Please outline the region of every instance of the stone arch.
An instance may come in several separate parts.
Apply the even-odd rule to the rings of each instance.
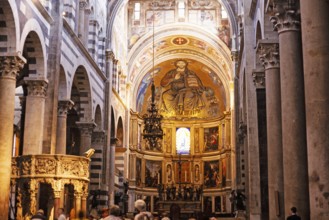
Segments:
[[[123,122],[121,115],[118,120],[117,126],[117,130],[116,134],[117,132],[116,136],[118,139],[119,140],[117,146],[119,147],[123,147],[124,137]]]
[[[97,126],[96,127],[97,130],[102,130],[103,126],[102,119],[102,113],[101,109],[99,105],[96,106],[95,115],[95,122]]]
[[[19,37],[19,30],[20,24],[18,20],[19,17],[17,11],[17,7],[15,1],[10,0],[8,1],[1,1],[0,4],[0,11],[3,13],[0,13],[0,22],[1,26],[0,33],[1,38],[0,39],[0,56],[2,56],[18,52],[17,48],[19,40],[18,35]]]
[[[27,63],[28,64],[24,65],[29,67],[29,71],[28,75],[32,75],[38,77],[47,77],[47,67],[45,59],[46,55],[46,47],[44,35],[38,21],[34,19],[29,19],[26,23],[23,29],[21,37],[20,46],[20,51],[23,51],[23,56],[27,59]]]
[[[59,84],[58,95],[58,99],[61,100],[69,99],[68,94],[69,94],[68,89],[68,85],[65,71],[63,66],[61,65],[60,64],[60,69]]]
[[[80,121],[83,121],[88,122],[92,121],[92,105],[91,92],[90,81],[88,76],[87,71],[84,66],[78,66],[78,67],[75,72],[72,85],[71,94],[71,100],[75,103],[73,108],[78,112]]]

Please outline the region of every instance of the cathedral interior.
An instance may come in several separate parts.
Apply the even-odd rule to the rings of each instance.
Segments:
[[[166,211],[172,219],[207,219],[212,216],[221,219],[282,220],[289,216],[291,207],[297,207],[299,216],[304,220],[329,220],[329,75],[326,67],[329,62],[329,2],[325,0],[85,0],[0,0],[0,204],[0,220],[29,220],[40,208],[49,220],[58,219],[57,210],[62,207],[66,215],[75,219],[82,210],[86,217],[91,213],[116,204],[128,220],[137,213],[133,203],[139,199],[145,200],[148,211],[159,217]]]

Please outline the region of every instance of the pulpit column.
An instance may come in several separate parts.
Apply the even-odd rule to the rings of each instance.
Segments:
[[[24,142],[23,153],[24,155],[31,154],[41,154],[42,152],[43,133],[44,125],[45,100],[46,96],[46,92],[48,84],[47,80],[43,78],[34,78],[25,78],[24,80],[27,85],[28,92],[28,96],[26,98],[25,127],[24,125]]]
[[[0,219],[8,219],[9,202],[10,185],[11,163],[12,153],[13,130],[14,118],[15,98],[16,78],[19,73],[19,71],[23,66],[26,61],[23,57],[19,56],[9,56],[5,57],[0,57],[0,119],[1,123],[0,130],[0,152],[1,150],[0,158],[0,177],[0,194],[1,192],[0,201]]]
[[[87,196],[89,195],[82,194],[81,199],[81,210],[83,211],[84,215],[85,218],[87,215],[86,211],[87,213]]]
[[[70,100],[60,100],[58,104],[57,124],[56,149],[56,154],[66,154],[66,143],[67,125],[67,114],[68,110],[72,108],[74,103]]]
[[[280,69],[279,46],[278,41],[260,40],[258,43],[258,51],[259,57],[265,69],[266,97],[266,109],[267,131],[267,145],[268,177],[269,201],[274,201],[269,203],[269,215],[271,220],[283,220],[285,216],[283,208],[284,206],[283,173],[282,144],[282,133],[281,110],[281,101],[280,78]]]
[[[301,6],[302,35],[303,41],[304,72],[305,82],[306,119],[307,127],[308,163],[310,206],[311,219],[329,219],[329,198],[325,192],[329,192],[329,177],[328,173],[329,161],[329,137],[328,133],[329,127],[329,88],[328,90],[329,78],[328,70],[329,56],[328,50],[329,48],[329,6],[328,1],[315,0],[305,0],[300,2]]]
[[[61,192],[59,191],[54,191],[54,215],[57,220],[58,216],[57,212],[59,208],[63,208],[61,206],[61,201],[60,196]]]
[[[83,155],[83,153],[90,149],[92,140],[92,134],[93,130],[96,126],[97,125],[93,122],[76,122],[77,125],[80,130],[81,137],[80,140],[80,155]]]
[[[277,13],[271,19],[275,29],[278,31],[279,37],[280,67],[281,100],[282,118],[282,133],[284,188],[284,200],[285,204],[284,213],[289,213],[291,207],[296,206],[302,219],[310,219],[309,204],[308,175],[307,170],[306,124],[305,117],[304,76],[303,75],[302,50],[300,26],[300,22],[298,10],[295,5],[284,3],[278,3],[276,9]]]
[[[74,193],[75,201],[75,214],[76,216],[74,217],[78,217],[79,212],[81,209],[81,194],[80,192],[76,192]]]

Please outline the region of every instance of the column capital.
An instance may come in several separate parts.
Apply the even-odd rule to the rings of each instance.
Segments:
[[[278,41],[264,40],[260,40],[258,41],[257,50],[257,54],[262,64],[267,71],[267,69],[276,68],[280,68],[280,62],[279,49],[279,45]]]
[[[252,75],[254,84],[257,89],[261,89],[265,88],[265,74],[264,69],[253,69]]]
[[[80,10],[84,10],[87,6],[88,4],[86,0],[80,0],[79,3],[79,8]]]
[[[111,137],[110,140],[110,144],[111,146],[115,146],[119,140],[119,139],[115,137]]]
[[[43,78],[38,78],[26,77],[25,76],[24,81],[27,85],[28,91],[28,96],[42,97],[45,98],[46,96],[46,92],[48,84],[48,82],[47,80]]]
[[[89,7],[85,7],[85,13],[86,15],[90,15],[91,13],[91,8]]]
[[[14,79],[16,79],[16,77],[19,73],[19,72],[23,67],[26,62],[26,59],[19,54],[15,54],[17,55],[9,56],[1,56],[0,59],[0,77],[6,77]]]
[[[277,30],[279,34],[286,31],[300,31],[301,27],[300,20],[300,13],[293,6],[289,6],[285,3],[277,3],[275,11],[276,11],[275,15],[270,18],[270,21],[273,23],[275,32]]]
[[[92,143],[105,143],[105,131],[101,130],[97,130],[99,131],[94,131],[92,135]]]
[[[59,100],[58,103],[58,116],[67,116],[68,110],[69,110],[73,107],[74,103],[73,101],[69,100]]]
[[[96,126],[97,125],[93,122],[76,122],[77,125],[81,132],[81,135],[86,136],[91,136],[93,131]]]
[[[105,54],[106,52],[106,60],[110,60],[113,61],[115,58],[115,56],[112,50],[106,50]]]
[[[237,62],[238,62],[239,54],[239,52],[237,51],[231,51],[231,57],[232,61]]]

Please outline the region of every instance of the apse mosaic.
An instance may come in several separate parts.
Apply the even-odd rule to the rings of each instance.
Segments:
[[[158,65],[161,67],[156,67],[157,72],[154,76],[155,85],[156,89],[155,94],[155,101],[160,113],[166,118],[172,119],[189,118],[200,119],[220,117],[225,109],[226,102],[224,89],[222,84],[216,75],[208,68],[196,61],[184,59],[178,59],[176,60],[170,60]],[[137,111],[145,113],[149,104],[151,95],[150,82],[150,73],[145,75],[139,87],[136,103]]]

